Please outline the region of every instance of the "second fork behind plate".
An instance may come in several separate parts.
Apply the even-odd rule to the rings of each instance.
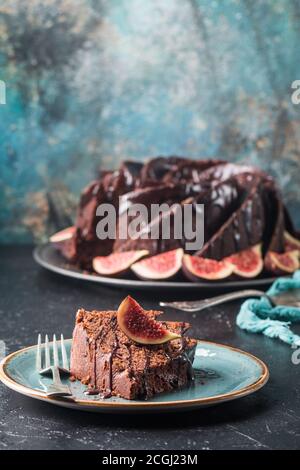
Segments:
[[[272,306],[282,305],[300,308],[300,289],[292,289],[274,296],[270,296],[263,291],[248,289],[221,295],[197,301],[190,301],[160,302],[159,305],[165,307],[171,307],[178,310],[189,312],[195,312],[203,310],[210,307],[222,304],[226,302],[241,298],[252,297],[266,297]]]

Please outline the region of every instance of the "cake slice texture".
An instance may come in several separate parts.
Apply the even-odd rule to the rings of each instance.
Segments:
[[[118,326],[117,311],[88,311],[81,309],[77,312],[71,352],[71,372],[72,376],[88,386],[87,393],[98,394],[102,397],[118,396],[128,399],[147,399],[158,393],[165,392],[184,387],[193,379],[193,372],[192,365],[197,341],[184,336],[190,324],[182,322],[160,322],[170,331],[180,335],[180,338],[161,344],[139,344],[131,340]],[[162,312],[147,311],[148,315],[154,319]]]

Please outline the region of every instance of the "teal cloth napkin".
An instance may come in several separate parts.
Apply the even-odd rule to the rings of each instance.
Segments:
[[[300,336],[293,333],[290,327],[292,323],[300,322],[300,308],[283,306],[272,307],[269,301],[265,298],[259,299],[249,299],[242,304],[241,308],[236,320],[237,325],[242,329],[252,333],[261,333],[271,338],[278,338],[284,342],[292,346],[300,346]],[[271,296],[284,291],[300,288],[300,270],[294,273],[293,278],[278,278],[267,292]]]

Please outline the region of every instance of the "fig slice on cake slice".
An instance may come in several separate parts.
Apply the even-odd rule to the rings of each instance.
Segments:
[[[138,304],[131,296],[127,296],[121,303],[117,312],[117,320],[120,328],[129,338],[137,343],[146,344],[162,344],[172,340],[180,338],[180,335],[167,330],[163,324],[155,319]]]
[[[173,278],[177,274],[181,268],[182,264],[183,251],[182,247],[174,250],[169,251],[147,258],[136,263],[131,266],[131,270],[140,278],[146,280],[164,280]]]
[[[213,259],[200,257],[191,255],[183,255],[183,271],[187,278],[195,282],[201,279],[213,281],[216,280],[221,280],[227,278],[232,275],[233,271],[233,265],[226,259],[219,261]]]
[[[240,277],[245,278],[253,278],[258,276],[261,272],[263,268],[263,262],[261,250],[261,243],[240,252],[232,255],[226,258],[233,266],[233,273]]]
[[[123,274],[129,270],[130,266],[137,261],[143,257],[148,255],[150,253],[146,250],[139,250],[135,251],[130,251],[116,253],[113,253],[107,256],[98,256],[93,259],[93,269],[99,274],[103,276],[114,276]]]

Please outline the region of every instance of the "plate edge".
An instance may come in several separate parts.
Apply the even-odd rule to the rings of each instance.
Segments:
[[[169,402],[143,402],[139,403],[133,402],[125,403],[99,402],[84,400],[67,400],[67,402],[76,405],[94,408],[101,408],[130,409],[153,408],[157,409],[164,408],[176,408],[199,406],[204,405],[215,404],[239,398],[253,393],[261,388],[268,382],[269,376],[269,370],[266,364],[260,359],[250,353],[237,348],[220,343],[216,343],[211,341],[201,340],[197,340],[198,343],[212,344],[216,346],[223,347],[230,350],[248,357],[259,365],[261,369],[261,376],[254,382],[246,386],[239,390],[230,392],[225,394],[216,395],[212,397],[188,400],[177,400]],[[54,404],[58,402],[61,404],[66,401],[48,397],[43,393],[30,388],[18,383],[7,374],[5,370],[10,360],[15,356],[27,350],[36,348],[36,344],[11,353],[0,361],[0,380],[8,387],[21,394],[31,397],[51,402]],[[70,339],[65,341],[72,341]]]

